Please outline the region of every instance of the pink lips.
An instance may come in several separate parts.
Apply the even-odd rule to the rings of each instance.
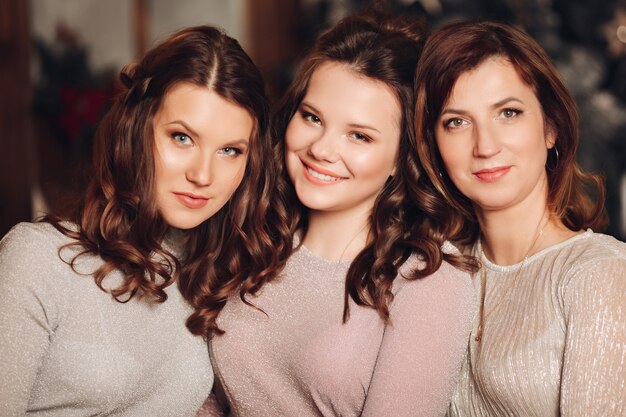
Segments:
[[[322,186],[334,185],[342,181],[344,178],[338,176],[334,173],[320,168],[306,163],[302,161],[303,169],[304,174],[306,179],[314,184]],[[333,177],[338,178],[338,180],[334,181],[324,181],[319,179],[315,177],[309,173],[308,168],[310,168],[319,173]]]
[[[201,196],[196,195],[191,193],[182,193],[174,192],[174,194],[181,204],[191,209],[199,209],[204,207],[208,202],[209,198]]]
[[[483,169],[472,173],[479,179],[484,182],[494,182],[498,180],[507,174],[510,170],[512,166],[502,166],[500,167],[491,168],[487,169]]]

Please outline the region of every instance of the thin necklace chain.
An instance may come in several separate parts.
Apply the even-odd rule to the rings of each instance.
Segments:
[[[544,214],[541,219],[537,227],[538,231],[531,244],[525,254],[521,263],[514,276],[510,281],[504,292],[491,309],[487,315],[485,315],[486,281],[486,269],[484,265],[481,268],[480,279],[481,277],[481,297],[479,313],[479,324],[476,335],[474,339],[477,342],[481,342],[485,322],[508,295],[510,291],[516,284],[521,272],[526,264],[530,254],[543,234],[545,228],[549,221],[550,217]]]

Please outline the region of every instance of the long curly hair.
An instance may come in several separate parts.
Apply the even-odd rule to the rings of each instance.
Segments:
[[[142,59],[124,68],[119,76],[124,89],[115,99],[111,109],[100,124],[96,134],[93,159],[95,171],[84,196],[71,215],[64,217],[49,215],[43,219],[74,240],[69,246],[80,247],[80,252],[69,262],[73,267],[77,258],[85,254],[97,254],[105,263],[93,273],[96,284],[103,290],[102,281],[111,271],[120,270],[124,277],[123,282],[111,291],[113,298],[124,303],[136,295],[158,303],[168,299],[164,289],[177,280],[182,294],[197,309],[186,323],[194,334],[206,335],[208,331],[204,301],[217,277],[230,274],[250,276],[263,275],[273,271],[278,256],[275,247],[278,239],[258,221],[265,218],[269,207],[269,195],[275,183],[275,164],[268,156],[272,151],[268,133],[269,107],[261,74],[237,42],[218,29],[207,26],[198,26],[182,30],[170,36],[145,54]],[[247,110],[253,118],[254,124],[245,173],[242,181],[230,200],[219,212],[193,229],[183,231],[184,236],[180,259],[162,246],[168,227],[156,206],[153,119],[170,88],[181,82],[207,87],[225,99]]]
[[[584,172],[575,160],[579,137],[579,120],[575,102],[565,86],[547,54],[532,38],[517,28],[497,22],[480,22],[462,21],[448,24],[433,32],[426,43],[419,63],[416,78],[416,95],[415,124],[418,152],[426,173],[449,205],[455,209],[454,223],[461,227],[455,239],[464,244],[471,244],[478,238],[480,231],[472,202],[459,191],[445,173],[445,168],[436,143],[435,126],[459,76],[475,68],[490,57],[500,56],[509,60],[516,69],[522,80],[533,89],[541,106],[547,128],[557,134],[554,150],[549,151],[546,167],[548,182],[548,207],[568,228],[575,231],[587,228],[602,229],[606,224],[607,219],[604,204],[605,189],[601,177]]]
[[[285,169],[285,149],[284,136],[288,125],[305,95],[311,75],[324,62],[342,63],[363,76],[383,82],[391,88],[399,101],[402,114],[400,145],[396,163],[396,173],[387,183],[375,202],[370,218],[370,239],[351,264],[346,278],[344,310],[344,321],[349,318],[349,297],[357,304],[372,307],[386,321],[389,317],[389,305],[393,298],[391,288],[400,267],[411,255],[418,255],[423,261],[422,267],[411,272],[406,278],[417,279],[431,274],[439,268],[444,260],[466,270],[475,270],[477,266],[473,258],[442,252],[442,245],[454,231],[450,226],[453,213],[422,171],[415,147],[413,120],[414,105],[413,82],[417,62],[427,33],[424,22],[418,19],[393,18],[379,11],[369,11],[362,14],[345,18],[319,38],[296,72],[294,80],[279,105],[273,123],[274,150],[280,169],[274,199],[288,207],[289,221],[282,225],[292,232],[307,229],[307,210],[299,201]],[[247,293],[253,294],[273,276],[268,274],[265,280],[249,280],[239,287],[239,294],[243,301]]]

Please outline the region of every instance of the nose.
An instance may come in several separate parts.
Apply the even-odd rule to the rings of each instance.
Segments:
[[[337,141],[332,132],[325,130],[321,134],[312,141],[309,145],[308,153],[314,158],[321,161],[336,162],[337,158]]]
[[[203,152],[199,152],[193,156],[186,171],[186,179],[199,187],[207,186],[211,184],[212,178],[212,165],[211,156]]]
[[[474,138],[474,148],[473,152],[475,157],[482,158],[488,158],[498,154],[501,150],[501,143],[496,130],[488,124],[484,124],[478,127],[478,123],[475,123],[475,128],[473,132]]]

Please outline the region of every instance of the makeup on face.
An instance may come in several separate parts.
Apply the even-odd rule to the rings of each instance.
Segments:
[[[474,202],[478,210],[503,210],[524,202],[535,201],[543,205],[547,183],[545,168],[548,149],[554,145],[554,139],[551,133],[546,131],[542,109],[533,89],[522,80],[511,62],[503,57],[494,57],[486,60],[473,69],[462,73],[456,81],[448,100],[444,105],[435,129],[436,141],[448,175],[460,192]]]
[[[370,210],[390,175],[394,174],[400,138],[401,109],[392,89],[382,82],[367,78],[351,69],[348,65],[332,62],[325,62],[316,69],[309,80],[307,92],[286,129],[286,167],[299,199],[308,209],[322,211],[357,210]]]
[[[154,138],[155,182],[158,208],[165,221],[171,226],[182,229],[189,229],[197,226],[212,216],[227,203],[243,179],[254,121],[247,110],[223,98],[209,88],[188,83],[180,83],[169,89],[153,122]]]

